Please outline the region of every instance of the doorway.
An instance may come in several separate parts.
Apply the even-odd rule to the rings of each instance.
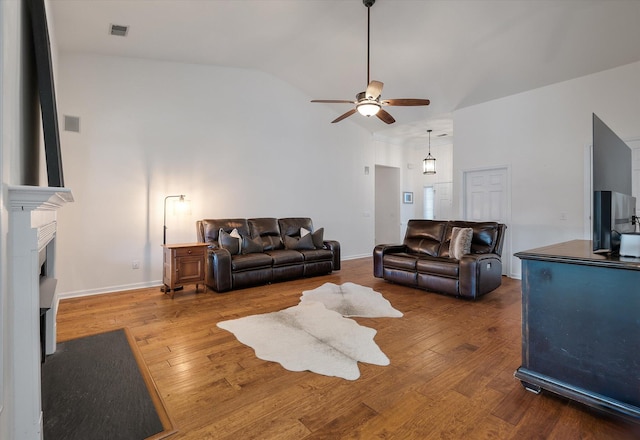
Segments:
[[[400,179],[400,169],[396,167],[392,167],[377,165],[375,167],[375,244],[392,244],[401,242],[400,205],[401,200]]]
[[[440,182],[432,185],[423,187],[423,218],[427,219],[450,220],[452,213],[452,182]]]

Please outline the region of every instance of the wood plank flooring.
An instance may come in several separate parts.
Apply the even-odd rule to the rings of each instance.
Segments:
[[[178,432],[171,439],[546,439],[640,439],[640,427],[545,392],[538,396],[525,391],[512,374],[521,364],[521,300],[520,281],[504,278],[501,288],[473,302],[395,285],[373,277],[371,258],[343,261],[342,270],[330,275],[240,290],[222,294],[211,292],[195,294],[195,286],[187,286],[172,299],[156,288],[122,292],[60,301],[57,324],[59,342],[128,326],[134,337]],[[356,319],[359,323],[378,330],[375,340],[392,363],[385,367],[360,363],[361,376],[356,382],[304,372],[288,372],[278,364],[256,359],[252,349],[238,342],[232,334],[215,326],[219,321],[296,306],[303,290],[309,290],[328,282],[339,284],[349,281],[374,288],[404,314],[403,318]]]

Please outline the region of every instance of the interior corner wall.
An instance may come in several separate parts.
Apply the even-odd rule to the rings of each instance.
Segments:
[[[333,115],[329,106],[308,104],[311,98],[273,76],[253,70],[61,52],[58,56],[58,114],[80,117],[80,133],[61,131],[65,185],[73,191],[75,201],[58,213],[58,287],[61,297],[73,296],[161,284],[162,267],[163,205],[165,196],[185,194],[192,207],[187,214],[176,214],[170,202],[167,211],[167,243],[195,242],[195,221],[202,218],[311,216],[315,227],[325,227],[325,238],[340,240],[343,259],[370,255],[374,241],[373,212],[374,173],[365,174],[364,166],[375,167],[371,134],[354,123],[328,124]],[[141,269],[132,269],[133,261],[138,261]]]
[[[595,113],[623,139],[637,138],[640,134],[640,62],[620,67],[458,110],[453,114],[455,133],[454,164],[454,208],[462,216],[462,177],[463,171],[509,165],[511,174],[511,223],[509,228],[512,253],[524,250],[574,239],[585,239],[585,224],[591,221],[585,217],[585,154],[592,141],[591,114]],[[511,255],[511,277],[520,278],[520,261]]]

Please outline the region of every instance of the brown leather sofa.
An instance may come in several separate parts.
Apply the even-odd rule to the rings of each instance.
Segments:
[[[311,218],[297,217],[296,218],[208,219],[196,221],[198,241],[210,244],[208,251],[206,273],[206,285],[217,292],[221,292],[275,282],[327,274],[340,268],[340,246],[338,241],[322,239],[323,229],[315,230]],[[224,246],[227,234],[231,233],[235,228],[242,238],[240,250]],[[301,227],[311,232],[314,241],[301,239]],[[220,230],[224,231],[221,242]]]
[[[502,273],[501,253],[506,229],[506,225],[494,222],[443,221],[436,220],[409,220],[403,244],[391,245],[382,244],[375,247],[373,253],[373,264],[374,276],[396,283],[444,294],[473,299],[490,292],[500,286]],[[453,227],[473,229],[470,253],[461,256],[459,260],[451,257],[450,248]]]

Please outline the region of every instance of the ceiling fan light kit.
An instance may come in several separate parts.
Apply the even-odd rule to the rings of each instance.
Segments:
[[[367,7],[367,86],[366,91],[358,93],[355,101],[345,100],[313,100],[310,102],[321,103],[344,103],[355,104],[355,108],[348,111],[331,122],[337,123],[357,112],[368,117],[375,115],[381,120],[389,125],[396,121],[382,106],[426,106],[431,102],[427,99],[408,98],[410,99],[395,99],[381,100],[381,94],[383,86],[382,82],[374,80],[370,81],[369,73],[370,67],[370,9],[376,0],[363,0],[363,4]]]
[[[376,103],[363,102],[365,103],[356,104],[356,109],[361,115],[369,117],[370,116],[376,115],[380,109],[380,105]]]

